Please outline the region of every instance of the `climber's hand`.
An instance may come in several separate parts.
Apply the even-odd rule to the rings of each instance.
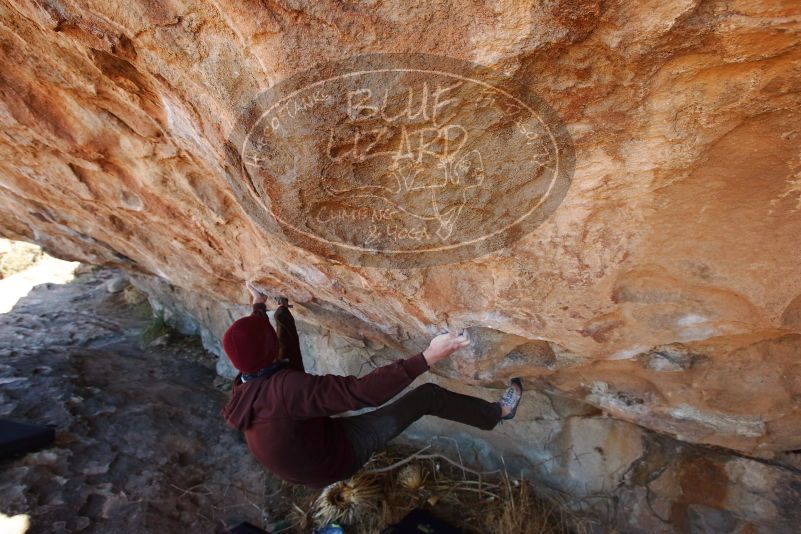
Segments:
[[[246,286],[251,295],[253,300],[253,304],[262,303],[266,303],[267,299],[266,295],[259,291],[251,281],[247,281]]]
[[[427,349],[423,350],[423,355],[430,367],[437,362],[446,358],[459,349],[468,345],[470,341],[466,334],[463,332],[449,332],[441,334],[432,339]]]

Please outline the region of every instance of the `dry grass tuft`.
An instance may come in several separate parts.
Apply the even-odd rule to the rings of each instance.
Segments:
[[[577,532],[584,532],[585,529],[575,516],[563,506],[551,500],[547,500],[535,494],[531,485],[525,481],[511,479],[505,471],[501,478],[501,497],[498,502],[497,506],[488,507],[486,511],[486,528],[495,528],[494,532],[501,534],[543,534]]]
[[[399,485],[405,489],[412,491],[417,491],[423,488],[428,475],[428,474],[421,464],[417,463],[411,463],[399,468],[397,475],[397,481]]]
[[[296,525],[302,529],[313,523],[319,526],[331,522],[337,522],[343,525],[348,533],[374,534],[383,530],[386,526],[397,522],[411,510],[417,507],[430,509],[435,515],[468,532],[492,534],[553,534],[582,533],[586,531],[582,521],[559,502],[539,495],[528,481],[511,478],[505,471],[485,472],[477,471],[464,466],[461,458],[457,461],[441,454],[427,453],[428,447],[411,454],[394,449],[374,456],[364,469],[351,480],[328,486],[306,509],[296,506]]]
[[[374,476],[362,474],[358,474],[349,480],[338,482],[328,486],[323,490],[314,503],[314,519],[319,526],[334,522],[341,522],[347,524],[355,523],[366,517],[376,515],[380,505],[383,489],[380,480]]]

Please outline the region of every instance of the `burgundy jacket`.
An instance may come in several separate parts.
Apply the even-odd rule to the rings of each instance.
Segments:
[[[414,356],[378,368],[363,377],[306,374],[299,354],[291,360],[288,367],[273,375],[242,383],[239,376],[235,380],[231,397],[222,414],[230,426],[244,432],[248,447],[259,462],[270,471],[288,482],[315,487],[321,487],[352,476],[353,455],[351,446],[339,419],[329,417],[346,411],[381,405],[399,393],[429,367],[421,352]]]

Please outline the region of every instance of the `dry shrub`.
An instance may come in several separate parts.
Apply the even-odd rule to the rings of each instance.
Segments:
[[[366,517],[376,515],[380,507],[383,490],[381,482],[377,477],[362,474],[358,474],[348,480],[339,482],[330,485],[324,489],[316,500],[314,506],[315,510],[314,517],[317,524],[322,525],[334,522],[341,522],[347,524],[363,521]]]
[[[376,534],[386,526],[397,522],[412,509],[418,507],[431,509],[434,514],[468,532],[492,534],[557,534],[580,533],[585,530],[578,518],[558,502],[539,495],[528,481],[512,479],[505,471],[489,472],[478,472],[463,465],[461,458],[457,461],[440,454],[423,454],[427,448],[412,454],[401,455],[397,449],[376,455],[354,479],[333,485],[322,492],[308,512],[298,509],[307,519],[312,516],[318,526],[334,520],[343,525],[349,534]],[[363,504],[354,506],[355,501]]]
[[[497,534],[551,534],[575,532],[581,532],[585,530],[579,519],[565,507],[553,501],[536,495],[531,484],[525,481],[511,479],[505,471],[501,477],[501,497],[495,506],[487,507],[485,526],[488,532],[493,532]]]

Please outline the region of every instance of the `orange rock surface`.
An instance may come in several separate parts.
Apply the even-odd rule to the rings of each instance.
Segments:
[[[801,16],[798,1],[629,1],[424,3],[283,1],[175,2],[64,0],[45,1],[1,0],[0,9],[0,234],[36,242],[58,257],[116,266],[156,277],[203,298],[242,304],[245,279],[292,299],[301,318],[364,343],[367,348],[387,357],[416,349],[442,326],[471,328],[477,343],[438,373],[479,385],[497,385],[510,375],[522,375],[532,384],[594,404],[612,415],[690,441],[717,445],[760,456],[801,448]],[[542,225],[504,249],[457,264],[398,270],[350,265],[316,256],[255,225],[228,186],[225,140],[243,108],[261,91],[316,62],[336,60],[367,52],[423,52],[489,65],[544,98],[562,118],[575,143],[576,169],[567,197]]]

